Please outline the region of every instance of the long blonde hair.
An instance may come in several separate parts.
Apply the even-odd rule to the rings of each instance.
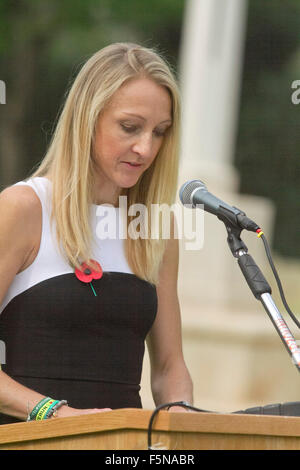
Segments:
[[[90,225],[90,205],[92,201],[93,178],[94,172],[92,154],[96,126],[99,114],[115,93],[125,81],[135,77],[146,76],[169,91],[172,102],[172,125],[165,136],[159,152],[152,165],[142,176],[135,186],[125,191],[129,205],[137,203],[143,204],[150,209],[151,204],[173,204],[177,187],[180,103],[178,89],[174,75],[167,63],[152,49],[129,43],[117,43],[106,47],[97,52],[83,65],[70,90],[59,118],[47,152],[39,167],[30,177],[37,177],[51,175],[52,185],[52,218],[56,223],[56,234],[58,243],[71,266],[79,267],[80,263],[91,259],[91,245],[92,235]],[[125,247],[128,262],[135,275],[156,285],[159,269],[165,248],[166,240],[140,239],[134,240],[127,236]]]

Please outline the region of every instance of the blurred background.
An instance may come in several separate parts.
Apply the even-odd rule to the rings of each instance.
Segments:
[[[300,314],[300,131],[300,108],[291,85],[300,78],[300,4],[297,0],[163,0],[15,0],[0,0],[0,78],[6,85],[5,104],[0,104],[0,189],[27,177],[44,155],[66,92],[83,63],[97,50],[115,41],[130,41],[157,48],[177,71],[183,99],[183,112],[180,184],[190,179],[203,179],[210,191],[228,202],[241,208],[263,228],[271,247],[289,304],[295,314]],[[300,392],[298,373],[261,305],[253,298],[227,246],[225,229],[217,219],[205,213],[205,235],[203,248],[198,252],[187,252],[182,246],[179,282],[185,355],[195,386],[195,406],[222,411],[231,411],[256,405],[284,401],[299,400]],[[283,310],[261,241],[247,233],[243,239],[273,288],[273,295],[279,309]],[[149,366],[146,354],[142,391],[144,407],[153,408],[148,377]]]

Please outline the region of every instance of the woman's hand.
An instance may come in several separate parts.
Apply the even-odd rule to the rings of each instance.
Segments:
[[[190,412],[191,410],[185,407],[179,406],[172,406],[167,410],[170,412]]]
[[[99,409],[96,408],[92,409],[78,409],[70,407],[66,405],[63,405],[62,407],[58,409],[55,415],[56,418],[66,417],[84,415],[89,414],[93,414],[103,412],[111,411],[111,408],[107,408]]]

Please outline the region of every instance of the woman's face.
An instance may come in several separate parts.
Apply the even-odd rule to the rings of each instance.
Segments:
[[[163,142],[165,133],[172,123],[172,104],[168,90],[147,78],[138,78],[127,81],[113,96],[107,107],[101,113],[97,123],[93,155],[97,170],[96,187],[96,194],[97,204],[109,202],[119,194],[121,188],[129,188],[135,185],[143,173],[153,162]]]

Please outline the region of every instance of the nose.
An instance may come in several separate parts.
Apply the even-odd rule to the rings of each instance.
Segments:
[[[152,132],[151,135],[145,132],[145,134],[138,136],[135,141],[132,147],[133,152],[139,155],[144,158],[151,158],[153,155],[154,149]]]

